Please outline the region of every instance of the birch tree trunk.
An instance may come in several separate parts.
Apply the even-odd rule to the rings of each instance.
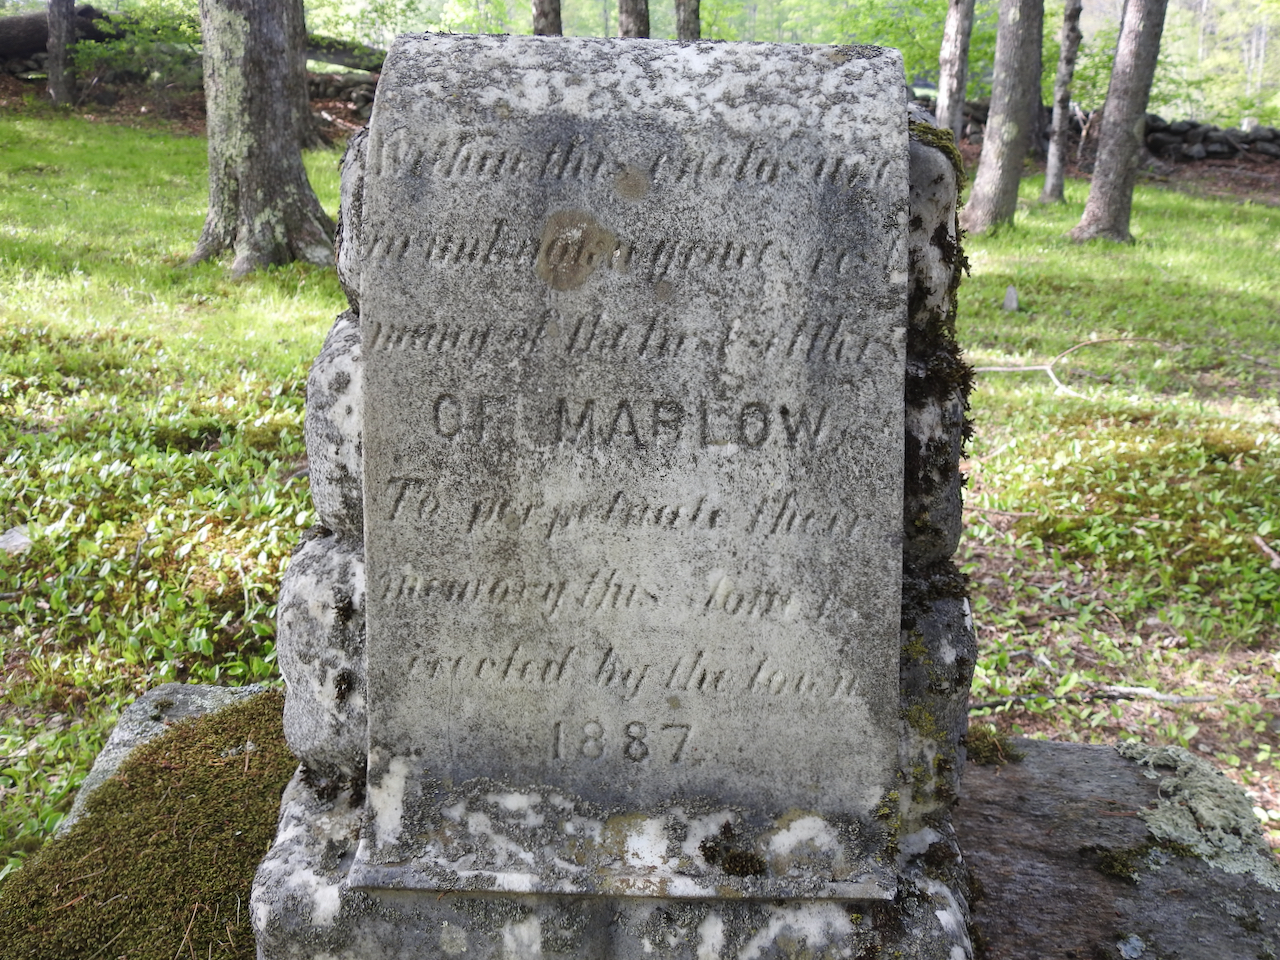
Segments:
[[[648,38],[650,34],[648,0],[619,0],[619,37]]]
[[[288,75],[303,66],[291,44],[291,22],[280,0],[200,0],[208,137],[210,202],[204,227],[190,262],[202,261],[229,249],[234,251],[232,274],[237,277],[259,267],[299,260],[323,265],[333,263],[333,223],[323,211],[305,175],[299,143],[296,97],[290,93],[298,79]]]
[[[1053,113],[1044,187],[1040,199],[1041,203],[1057,203],[1064,201],[1064,176],[1070,115],[1070,96],[1076,60],[1082,37],[1079,21],[1083,7],[1083,0],[1067,0],[1060,40],[1060,55],[1055,79]]]
[[[962,133],[969,50],[974,11],[974,0],[950,0],[948,9],[939,61],[940,67],[937,102],[935,112],[939,127],[952,130],[955,141],[959,143]]]
[[[559,36],[563,35],[560,0],[533,0],[532,5],[533,31],[534,35],[545,36]]]
[[[684,41],[695,41],[701,39],[700,32],[700,0],[675,0],[677,28],[677,39]]]
[[[1022,169],[1039,111],[1043,9],[1043,0],[1001,0],[1000,4],[990,111],[976,177],[970,199],[962,214],[962,226],[971,233],[978,233],[1013,219]]]
[[[1125,243],[1132,239],[1129,228],[1133,193],[1142,152],[1146,110],[1157,61],[1168,0],[1127,0],[1106,100],[1099,140],[1099,150],[1089,195],[1081,221],[1069,235],[1076,241],[1103,238]]]
[[[70,63],[70,52],[75,40],[75,15],[74,0],[48,0],[48,37],[47,48],[48,93],[55,104],[66,105],[73,103],[75,95],[75,82]]]

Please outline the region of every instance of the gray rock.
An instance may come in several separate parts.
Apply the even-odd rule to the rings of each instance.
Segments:
[[[1280,901],[1274,885],[1280,869],[1261,841],[1258,825],[1242,792],[1215,770],[1181,750],[1127,745],[1120,748],[1019,740],[1015,746],[1026,755],[1020,763],[967,769],[955,821],[964,856],[984,892],[973,907],[973,921],[985,944],[988,960],[1048,960],[1125,956],[1124,951],[1146,958],[1178,957],[1182,960],[1249,960],[1280,955]]]
[[[360,308],[359,299],[361,248],[361,225],[363,214],[364,167],[368,133],[367,128],[362,128],[349,139],[343,158],[340,192],[340,209],[335,246],[336,265],[340,283],[353,311],[358,316]]]
[[[1253,145],[1253,150],[1257,154],[1273,158],[1280,158],[1280,144],[1269,141],[1264,141],[1258,140]]]
[[[33,545],[32,541],[27,534],[28,527],[23,525],[9,529],[0,534],[0,549],[10,555],[17,555],[27,552]]]
[[[1180,135],[1167,132],[1156,132],[1148,135],[1146,141],[1148,147],[1153,153],[1161,155],[1180,148],[1183,141]]]
[[[1207,156],[1207,150],[1203,143],[1196,142],[1194,143],[1187,143],[1182,146],[1180,156],[1189,160],[1204,160]]]
[[[366,738],[365,592],[363,551],[358,541],[344,540],[331,533],[322,533],[304,542],[295,552],[282,581],[278,607],[277,648],[278,663],[287,685],[284,727],[289,748],[319,779],[363,779],[365,766]]]
[[[1189,144],[1201,144],[1215,128],[1208,125],[1194,125],[1185,134],[1185,141]]]
[[[974,643],[961,580],[950,560],[959,530],[959,460],[968,372],[954,343],[955,172],[944,153],[907,140],[900,67],[882,50],[522,38],[409,38],[389,55],[367,147],[367,183],[350,158],[344,172],[344,278],[362,315],[339,320],[313,373],[318,413],[308,417],[318,513],[330,529],[304,544],[290,566],[280,600],[279,659],[287,681],[286,736],[309,770],[287,790],[277,840],[255,880],[252,907],[260,957],[495,957],[690,958],[907,956],[928,960],[969,958],[962,862],[949,823]],[[364,650],[364,557],[352,538],[352,450],[364,443],[364,537],[370,548],[369,649]],[[364,408],[360,436],[334,420]],[[360,363],[360,390],[331,380]],[[902,467],[903,435],[915,458]]]
[[[71,811],[58,827],[58,833],[63,833],[85,815],[88,801],[92,794],[115,774],[121,764],[134,749],[160,736],[176,721],[211,714],[264,691],[267,686],[258,684],[235,688],[176,683],[166,683],[149,690],[127,707],[77,792]]]
[[[308,376],[305,424],[312,501],[321,524],[346,537],[358,539],[363,535],[362,438],[361,419],[363,387],[363,371],[360,324],[355,312],[347,311],[337,318]]]

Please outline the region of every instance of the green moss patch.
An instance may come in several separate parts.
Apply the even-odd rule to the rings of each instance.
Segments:
[[[997,729],[994,725],[971,725],[965,739],[967,756],[970,761],[980,765],[1003,765],[1008,763],[1021,761],[1025,755],[1013,747],[1010,737]]]
[[[161,737],[136,749],[88,802],[87,815],[62,836],[52,840],[0,886],[0,942],[4,956],[54,960],[126,957],[130,960],[173,960],[174,956],[254,958],[255,950],[248,909],[250,886],[257,865],[273,839],[281,793],[297,765],[282,737],[283,694],[272,690],[205,717],[178,722]]]

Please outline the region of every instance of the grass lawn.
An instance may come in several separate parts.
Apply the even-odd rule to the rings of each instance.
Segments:
[[[274,602],[281,571],[301,531],[313,522],[305,477],[302,419],[305,373],[343,299],[333,271],[293,265],[231,283],[224,263],[184,267],[206,210],[205,145],[200,139],[26,111],[0,113],[0,532],[24,526],[30,550],[0,557],[0,871],[16,866],[58,822],[120,709],[145,687],[167,680],[238,683],[274,678]],[[1097,339],[1053,365],[1063,391],[1043,371],[979,372],[973,403],[976,435],[970,451],[969,528],[961,558],[970,573],[982,651],[973,695],[979,722],[1056,738],[1101,741],[1130,736],[1202,750],[1248,788],[1280,844],[1280,576],[1265,551],[1280,549],[1280,211],[1143,187],[1135,203],[1136,244],[1073,246],[1062,236],[1079,218],[1087,185],[1071,182],[1062,209],[1031,208],[1040,183],[1029,179],[1019,227],[968,242],[973,276],[962,289],[962,340],[978,368],[1041,366],[1076,344]],[[337,152],[320,151],[307,158],[313,183],[331,213],[337,204]],[[1018,287],[1020,311],[1000,309],[1008,284]]]

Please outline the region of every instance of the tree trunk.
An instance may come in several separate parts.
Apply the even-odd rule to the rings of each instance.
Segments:
[[[1067,0],[1060,40],[1060,55],[1055,79],[1052,123],[1044,186],[1040,199],[1041,203],[1057,203],[1064,201],[1064,175],[1070,117],[1070,96],[1075,64],[1082,36],[1079,23],[1084,0]]]
[[[532,6],[533,18],[533,35],[548,36],[559,36],[563,35],[560,0],[533,0]]]
[[[940,69],[937,100],[935,115],[939,126],[952,131],[955,141],[959,142],[962,136],[968,60],[974,10],[974,0],[950,0],[939,61]]]
[[[285,71],[285,85],[294,116],[294,122],[300,149],[313,149],[324,145],[316,119],[311,110],[309,90],[306,68],[308,41],[302,0],[271,0],[281,4],[285,18],[287,47],[291,63]]]
[[[1168,0],[1128,0],[1125,8],[1100,131],[1098,157],[1087,202],[1081,221],[1070,235],[1073,240],[1081,241],[1100,237],[1122,242],[1132,240],[1129,229],[1133,193],[1142,153],[1146,110],[1157,61]]]
[[[619,0],[619,37],[649,38],[650,33],[648,0]]]
[[[200,0],[209,154],[210,203],[205,225],[190,262],[204,260],[231,248],[235,254],[231,273],[237,277],[262,266],[300,260],[318,264],[333,264],[333,223],[323,211],[305,176],[298,139],[296,98],[291,92],[298,80],[286,75],[302,68],[297,49],[291,49],[295,31],[283,4],[269,0]]]
[[[75,13],[74,0],[49,0],[48,7],[47,69],[48,75],[48,90],[54,104],[69,105],[75,101],[75,81],[70,62],[70,53],[75,40]]]
[[[700,0],[675,0],[677,28],[677,39],[684,41],[695,41],[701,39],[700,22]]]
[[[1043,0],[1001,0],[1000,7],[990,110],[977,172],[971,197],[962,214],[962,226],[971,233],[978,233],[1013,219],[1023,163],[1039,117]]]

